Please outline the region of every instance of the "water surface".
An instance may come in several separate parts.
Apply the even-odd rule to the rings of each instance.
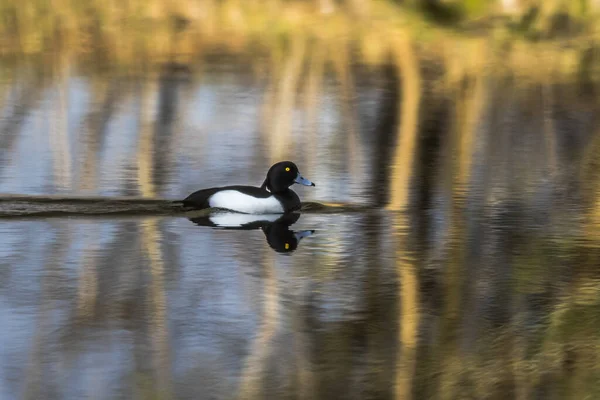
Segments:
[[[160,398],[205,399],[322,399],[466,399],[576,399],[600,397],[599,345],[600,297],[597,162],[595,157],[597,105],[593,99],[577,96],[576,88],[519,86],[486,79],[482,105],[477,113],[455,99],[426,92],[422,101],[407,212],[385,210],[400,116],[394,115],[400,100],[384,70],[357,76],[355,111],[350,117],[336,80],[325,78],[316,104],[298,96],[286,121],[268,96],[275,87],[240,68],[206,67],[200,75],[149,78],[87,75],[69,68],[57,77],[23,67],[0,86],[0,194],[90,196],[179,199],[199,188],[225,184],[260,184],[270,164],[280,159],[291,158],[317,187],[296,189],[303,201],[331,202],[354,207],[353,212],[324,213],[322,209],[303,213],[293,225],[275,231],[218,229],[190,222],[189,215],[135,215],[3,219],[0,228],[0,399]],[[316,230],[295,247],[287,231]]]

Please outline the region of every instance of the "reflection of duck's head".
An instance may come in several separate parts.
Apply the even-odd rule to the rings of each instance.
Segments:
[[[277,214],[269,215],[256,215],[233,213],[222,213],[224,212],[211,215],[195,217],[189,219],[194,223],[201,226],[209,226],[223,229],[236,230],[250,230],[261,229],[265,235],[267,242],[272,249],[280,253],[290,253],[297,249],[299,243],[303,238],[312,235],[315,230],[293,231],[288,228],[300,218],[300,213]]]
[[[288,225],[281,223],[273,223],[263,227],[262,229],[265,235],[267,241],[270,247],[277,252],[282,253],[290,253],[296,250],[302,238],[312,235],[316,231],[312,230],[294,231],[290,230]]]

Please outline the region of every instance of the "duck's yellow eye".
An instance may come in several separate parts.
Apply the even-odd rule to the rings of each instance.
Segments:
[[[288,173],[290,171],[290,167],[286,167],[285,169]]]
[[[289,249],[289,243],[285,243],[285,248],[286,250]]]

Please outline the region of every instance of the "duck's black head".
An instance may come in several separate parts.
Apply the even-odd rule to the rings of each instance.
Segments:
[[[261,187],[268,190],[273,193],[284,192],[292,185],[295,183],[301,184],[307,186],[315,186],[315,184],[302,176],[294,163],[290,161],[284,161],[274,164],[269,170],[265,180]]]

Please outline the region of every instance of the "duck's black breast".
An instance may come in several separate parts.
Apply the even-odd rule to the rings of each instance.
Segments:
[[[285,213],[289,212],[296,211],[300,210],[301,206],[301,202],[299,196],[292,190],[289,189],[283,192],[274,194],[274,195],[279,201],[282,205]]]
[[[258,198],[269,198],[273,194],[259,187],[249,186],[235,185],[233,186],[216,187],[199,190],[191,194],[182,201],[183,205],[186,207],[191,207],[199,209],[210,208],[209,201],[211,196],[220,191],[231,190],[237,191],[244,194]]]

